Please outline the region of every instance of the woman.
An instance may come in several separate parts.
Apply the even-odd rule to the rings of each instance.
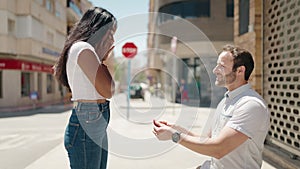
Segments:
[[[81,169],[85,168],[92,169],[105,169],[107,164],[107,135],[106,130],[109,120],[110,115],[109,102],[105,99],[113,97],[114,82],[107,68],[103,63],[107,58],[112,50],[114,41],[113,35],[116,29],[116,19],[111,13],[104,9],[98,7],[94,7],[85,12],[80,21],[74,26],[67,39],[61,55],[54,68],[54,74],[60,83],[69,88],[72,94],[72,100],[74,103],[71,116],[65,134],[65,147],[68,153],[71,169]]]

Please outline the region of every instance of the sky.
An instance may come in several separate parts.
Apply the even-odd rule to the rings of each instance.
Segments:
[[[133,42],[138,48],[138,52],[146,50],[147,42],[147,37],[145,32],[147,32],[148,18],[149,4],[149,0],[132,0],[128,1],[118,0],[89,0],[94,6],[98,6],[106,9],[112,13],[116,17],[118,21],[118,27],[117,31],[115,35],[115,47],[114,51],[116,57],[122,56],[121,49],[123,45],[127,42]]]

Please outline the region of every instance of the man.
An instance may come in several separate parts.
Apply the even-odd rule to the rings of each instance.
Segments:
[[[180,90],[181,95],[182,93],[182,101],[185,99],[188,103],[189,100],[187,87],[187,84],[186,84],[184,79],[181,79]]]
[[[264,141],[268,131],[270,115],[266,105],[261,96],[254,91],[248,81],[251,73],[254,67],[254,62],[250,53],[243,49],[230,45],[226,45],[218,58],[217,64],[213,71],[216,76],[215,85],[227,88],[225,96],[218,105],[214,115],[213,121],[209,128],[206,138],[202,139],[195,134],[188,131],[182,127],[170,124],[164,121],[158,121],[154,120],[154,128],[153,132],[159,140],[172,140],[193,151],[206,155],[211,156],[211,160],[203,164],[201,169],[209,168],[214,169],[257,169],[261,168],[262,162],[262,154]]]

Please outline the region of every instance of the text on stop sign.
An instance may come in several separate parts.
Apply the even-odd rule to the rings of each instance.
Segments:
[[[127,48],[123,48],[122,51],[124,53],[135,53],[137,49],[136,48],[132,48],[128,47]]]

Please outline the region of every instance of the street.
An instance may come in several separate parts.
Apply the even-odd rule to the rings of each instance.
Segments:
[[[67,122],[68,113],[53,113],[55,107],[50,107],[42,109],[43,112],[38,114],[26,116],[13,117],[7,118],[0,118],[0,169],[23,169],[61,143],[63,138],[64,127]]]
[[[122,168],[129,169],[152,169],[169,168],[184,169],[195,168],[209,158],[195,153],[171,142],[161,142],[156,139],[152,132],[152,125],[151,123],[153,119],[163,119],[174,123],[179,124],[196,132],[201,132],[212,109],[190,107],[178,104],[169,103],[162,99],[153,97],[145,101],[139,100],[130,100],[129,121],[127,118],[128,109],[125,94],[120,94],[115,96],[111,100],[111,121],[108,129],[109,137],[109,150],[108,169]],[[27,116],[4,118],[0,118],[0,169],[50,169],[54,168],[67,169],[69,164],[66,152],[63,146],[63,136],[70,112],[69,110],[61,112],[54,112],[57,106],[50,106],[39,110],[39,113]],[[264,166],[270,166],[264,162]]]

